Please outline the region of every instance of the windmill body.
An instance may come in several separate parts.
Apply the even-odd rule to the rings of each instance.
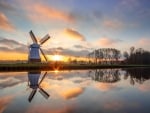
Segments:
[[[47,74],[47,72],[45,73],[44,74],[42,78],[40,79],[41,72],[39,71],[31,71],[33,72],[28,72],[28,83],[29,87],[33,90],[32,91],[29,96],[28,101],[31,102],[37,91],[38,89],[40,93],[47,99],[49,98],[49,94],[42,88],[40,84],[41,84]]]
[[[39,48],[40,50],[40,46],[37,44],[31,44],[29,50],[29,60],[28,58],[29,62],[41,62],[40,53]]]
[[[40,52],[42,54],[46,61],[47,61],[47,58],[44,53],[42,49],[41,50],[41,45],[45,43],[50,37],[47,33],[46,37],[45,35],[39,42],[31,30],[29,33],[33,42],[34,43],[30,45],[29,48],[29,52],[28,61],[31,62],[41,62]]]
[[[39,80],[41,73],[42,72],[28,72],[28,77],[29,83],[29,87],[33,89],[37,89],[39,86]]]

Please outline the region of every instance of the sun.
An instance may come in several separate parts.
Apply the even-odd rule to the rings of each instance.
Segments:
[[[61,61],[62,60],[62,56],[60,55],[53,55],[52,58],[52,60],[57,61]]]

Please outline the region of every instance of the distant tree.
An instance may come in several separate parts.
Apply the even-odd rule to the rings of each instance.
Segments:
[[[132,46],[130,49],[130,57],[134,52],[135,48]]]
[[[126,59],[130,58],[129,57],[129,55],[127,51],[126,50],[123,54],[123,55],[125,58]]]
[[[140,48],[136,49],[132,47],[130,49],[130,55],[131,56],[127,57],[128,56],[126,52],[124,52],[124,57],[126,58],[125,61],[126,62],[130,64],[150,64],[150,52],[148,51],[143,50],[145,49]]]

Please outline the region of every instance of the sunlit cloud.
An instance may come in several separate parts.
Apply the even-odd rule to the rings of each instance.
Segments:
[[[5,97],[1,97],[0,100],[0,105],[1,103],[0,108],[0,113],[3,113],[6,108],[7,110],[7,107],[13,98],[13,96],[3,96]]]
[[[84,41],[85,39],[85,38],[82,34],[75,30],[67,28],[67,30],[66,28],[63,32],[64,36],[66,36],[68,38],[78,40]]]
[[[138,43],[143,46],[145,46],[149,45],[150,39],[148,38],[142,38],[138,40]]]
[[[83,91],[83,88],[77,87],[73,88],[71,88],[63,91],[61,94],[65,99],[70,99],[74,98],[78,96],[82,93],[83,93],[84,89]]]
[[[104,109],[110,110],[114,110],[115,111],[123,108],[124,106],[123,102],[115,100],[115,101],[105,103],[104,105]]]
[[[9,20],[4,13],[0,12],[0,29],[7,31],[14,31],[15,28],[14,27],[10,21]]]
[[[114,45],[119,42],[121,42],[121,40],[119,39],[113,39],[106,37],[101,37],[103,38],[99,38],[99,40],[95,42],[99,45],[104,46],[110,46]]]
[[[6,52],[10,51],[9,52],[11,51],[12,52],[24,53],[27,53],[27,46],[21,43],[11,39],[2,38],[1,40],[0,38],[0,50]]]
[[[59,106],[57,105],[58,106],[53,105],[52,107],[46,106],[48,105],[43,104],[39,106],[40,105],[29,107],[28,108],[26,112],[27,113],[36,113],[34,112],[39,113],[44,113],[42,112],[47,113],[72,113],[74,111],[75,107],[76,106],[70,105],[65,105],[64,107],[64,104],[62,105],[61,106],[59,102]],[[39,108],[41,109],[36,109]]]
[[[123,23],[120,21],[116,20],[112,20],[106,19],[108,20],[104,20],[103,24],[105,28],[106,27],[108,29],[116,29],[114,30],[119,29],[120,29],[124,27]]]
[[[63,11],[52,7],[41,3],[32,4],[34,3],[28,3],[25,7],[28,13],[29,14],[27,14],[30,19],[34,22],[49,22],[47,21],[53,20],[62,21],[71,23],[75,21],[73,17],[73,16],[66,12],[63,12]],[[33,5],[28,5],[31,4]]]
[[[5,10],[10,11],[15,10],[15,9],[12,4],[11,5],[8,1],[4,0],[1,0],[0,3],[0,10],[4,10],[5,12]]]
[[[120,3],[120,7],[126,8],[128,10],[132,10],[138,7],[140,4],[138,0],[122,0]]]
[[[12,77],[11,78],[3,79],[5,80],[0,80],[0,88],[2,88],[11,87],[16,85],[20,83],[20,81],[19,80]]]
[[[148,38],[141,38],[135,42],[134,41],[134,45],[138,48],[142,48],[148,50],[149,50],[150,46],[149,41],[150,43],[150,39]]]
[[[145,82],[144,84],[140,84],[138,87],[139,90],[143,92],[149,92],[150,91],[150,87],[149,82]]]
[[[96,86],[95,87],[102,91],[108,91],[113,89],[117,87],[112,84],[106,83],[98,83],[94,85]]]

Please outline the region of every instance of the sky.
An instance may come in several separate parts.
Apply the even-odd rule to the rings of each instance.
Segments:
[[[121,50],[121,52],[128,51],[131,46],[133,46],[136,48],[142,48],[146,50],[150,50],[150,14],[150,0],[0,0],[0,59],[17,59],[21,58],[20,55],[24,55],[27,59],[28,49],[27,45],[32,44],[31,36],[30,38],[29,33],[31,29],[39,40],[47,34],[51,35],[51,39],[42,45],[44,52],[49,55],[53,54],[56,52],[63,55],[82,56],[87,55],[91,51],[95,49],[102,48],[115,48]]]

